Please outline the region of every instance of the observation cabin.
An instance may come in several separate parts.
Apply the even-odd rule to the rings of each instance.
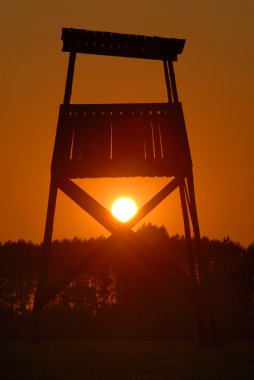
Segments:
[[[169,177],[184,173],[192,167],[192,163],[183,114],[182,106],[178,99],[173,63],[182,52],[185,43],[184,39],[154,37],[84,30],[64,28],[62,30],[63,51],[70,53],[69,65],[64,99],[64,103],[60,107],[59,118],[52,164],[52,171],[70,179],[81,178],[116,177]],[[76,53],[91,54],[133,58],[159,60],[163,61],[168,97],[168,102],[162,103],[91,104],[70,104],[71,91]]]

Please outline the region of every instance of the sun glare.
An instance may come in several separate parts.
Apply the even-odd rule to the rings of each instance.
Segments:
[[[137,212],[137,206],[135,202],[130,198],[126,197],[121,197],[116,200],[113,204],[111,209],[112,213],[116,218],[122,222],[126,222],[132,218]]]

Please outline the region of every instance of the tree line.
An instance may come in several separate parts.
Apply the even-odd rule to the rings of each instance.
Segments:
[[[195,322],[193,305],[191,301],[155,270],[147,252],[147,260],[142,260],[120,242],[116,244],[91,266],[87,268],[52,300],[44,308],[41,316],[42,336],[48,338],[79,339],[102,338],[139,339],[195,339]],[[254,340],[254,244],[244,247],[227,237],[222,240],[212,240],[202,237],[202,247],[207,269],[207,276],[212,292],[214,314],[221,339],[236,340]],[[16,339],[28,337],[31,324],[33,303],[40,265],[42,245],[21,240],[0,243],[0,339]],[[169,269],[169,277],[171,267],[181,269],[177,274],[180,284],[189,273],[188,256],[184,236],[169,236],[164,226],[159,227],[149,224],[141,227],[137,233],[153,250],[153,262],[160,262],[162,266]],[[48,285],[53,283],[83,258],[91,248],[96,247],[105,237],[101,237],[84,240],[78,238],[53,241],[48,278]]]

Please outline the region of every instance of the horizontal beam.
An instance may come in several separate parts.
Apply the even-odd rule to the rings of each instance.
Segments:
[[[171,38],[165,38],[153,36],[135,35],[96,31],[68,28],[62,28],[62,34],[63,46],[62,50],[66,52],[73,52],[90,54],[136,58],[175,61],[177,60],[177,55],[182,53],[184,47],[185,41],[184,39]]]
[[[75,118],[80,117],[84,118],[88,116],[107,118],[114,118],[114,116],[146,116],[151,118],[160,115],[170,115],[176,112],[182,112],[182,105],[179,103],[154,102],[152,103],[111,103],[97,104],[63,104],[60,106],[61,116],[69,118]]]

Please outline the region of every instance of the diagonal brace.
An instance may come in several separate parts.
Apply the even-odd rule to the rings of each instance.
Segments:
[[[61,181],[58,185],[61,190],[83,209],[113,234],[93,250],[89,252],[84,259],[61,278],[48,290],[43,293],[36,303],[35,308],[40,308],[48,302],[60,291],[72,281],[86,267],[90,265],[97,259],[119,239],[120,237],[126,245],[135,251],[142,260],[150,263],[155,270],[160,273],[165,280],[177,287],[184,293],[192,297],[191,288],[187,285],[188,279],[186,276],[185,284],[176,282],[176,268],[171,267],[171,271],[167,270],[164,265],[156,260],[156,252],[152,253],[149,257],[146,253],[147,250],[151,252],[151,248],[147,246],[143,240],[130,229],[132,225],[134,225],[146,215],[174,190],[178,185],[179,181],[175,179],[167,185],[148,202],[141,208],[135,218],[128,223],[123,224],[115,219],[112,214],[91,196],[70,180],[66,179]]]
[[[110,212],[86,192],[69,179],[61,179],[58,184],[59,188],[77,204],[91,216],[112,233],[118,233],[120,229],[121,231],[128,230],[134,226],[140,221],[179,186],[180,179],[175,178],[146,203],[137,213],[130,221],[124,224],[116,220]]]
[[[62,289],[68,285],[82,272],[84,268],[92,265],[94,261],[102,256],[117,240],[117,236],[111,234],[106,240],[102,242],[96,247],[88,252],[84,258],[77,265],[72,268],[59,279],[55,284],[51,286],[51,288],[43,292],[41,296],[37,299],[35,301],[34,309],[35,311],[47,304],[50,300],[54,298]]]

